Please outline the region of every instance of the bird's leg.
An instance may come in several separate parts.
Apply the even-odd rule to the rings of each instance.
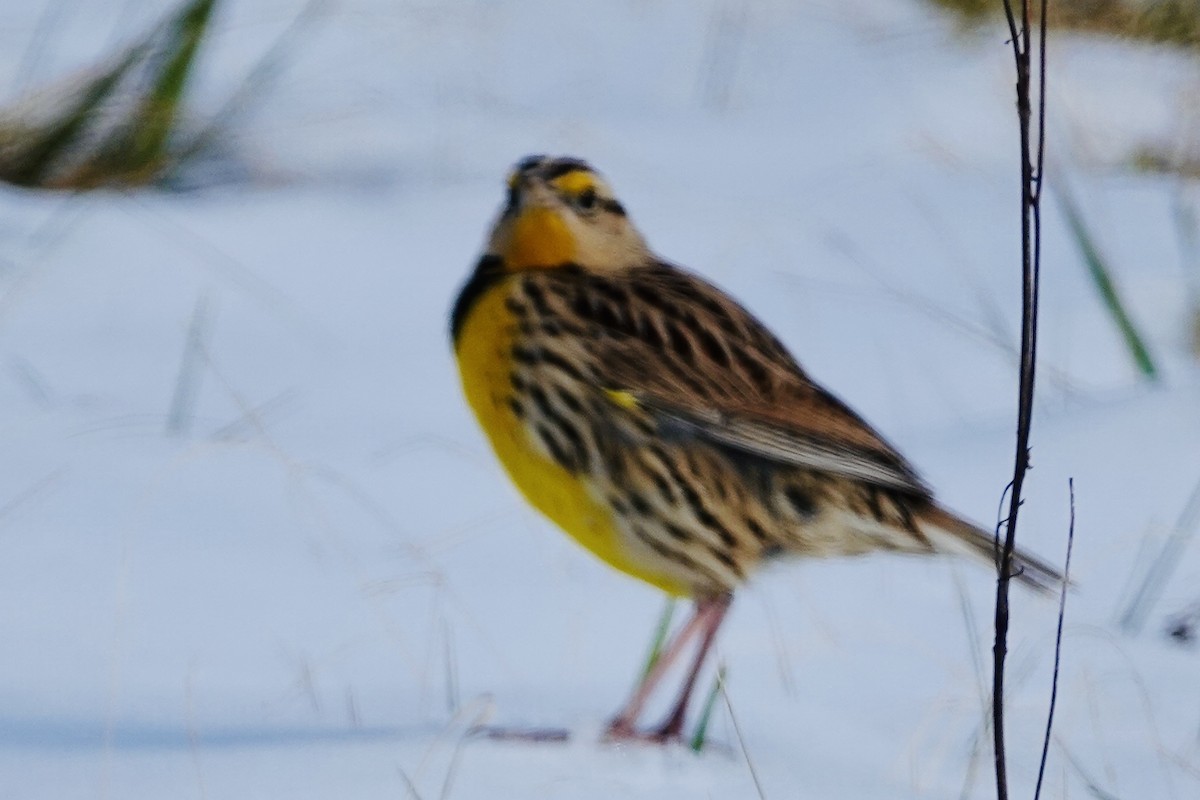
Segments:
[[[662,742],[678,739],[681,735],[687,709],[698,675],[731,602],[731,595],[726,594],[698,601],[692,616],[675,636],[639,685],[631,699],[609,726],[607,733],[608,739],[640,739]],[[701,641],[676,703],[665,721],[650,734],[641,734],[636,729],[636,720],[650,695],[689,642],[699,632]]]
[[[678,658],[684,648],[697,632],[701,630],[703,623],[703,603],[698,603],[692,615],[659,655],[636,688],[630,699],[608,726],[606,737],[612,739],[637,738],[635,726],[637,719],[649,697],[667,671]]]
[[[708,652],[711,648],[718,630],[726,615],[732,598],[731,594],[724,594],[714,598],[707,599],[698,603],[695,618],[700,620],[701,640],[692,666],[687,676],[675,705],[666,719],[655,732],[652,738],[661,742],[674,741],[681,737],[688,704],[701,668]]]

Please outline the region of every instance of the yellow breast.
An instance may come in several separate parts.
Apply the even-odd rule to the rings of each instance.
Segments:
[[[628,551],[609,507],[594,497],[585,478],[573,474],[540,451],[534,444],[524,422],[516,416],[509,403],[514,393],[510,380],[512,366],[511,351],[517,331],[516,321],[504,303],[512,277],[494,285],[474,303],[457,336],[455,348],[465,395],[501,462],[516,485],[529,502],[589,550],[612,566],[674,595],[686,596],[689,590],[674,579],[640,564]]]

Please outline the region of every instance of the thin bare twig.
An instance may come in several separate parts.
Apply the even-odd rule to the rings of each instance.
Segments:
[[[1080,761],[1063,743],[1059,741],[1059,745],[1068,763],[1083,781],[1087,792],[1098,800],[1121,800],[1123,799],[1109,792],[1100,786],[1099,782],[1086,771]]]
[[[1011,0],[1003,0],[1017,76],[1016,87],[1021,163],[1022,291],[1022,323],[1018,418],[1014,467],[1004,541],[1000,549],[994,623],[992,716],[997,800],[1008,800],[1004,723],[1004,678],[1009,620],[1009,587],[1023,482],[1029,466],[1029,447],[1036,363],[1041,220],[1040,205],[1044,157],[1046,0],[1042,0],[1042,11],[1040,19],[1038,121],[1039,127],[1035,157],[1031,140],[1032,101],[1030,79],[1032,69],[1030,1],[1022,0],[1019,28]]]
[[[211,297],[206,293],[202,293],[197,300],[188,329],[178,375],[167,419],[166,432],[175,436],[185,436],[190,429],[203,375],[204,353],[209,338],[213,314]]]
[[[1182,562],[1184,552],[1200,528],[1200,483],[1197,483],[1160,551],[1143,574],[1141,582],[1120,618],[1120,624],[1126,633],[1133,634],[1139,633],[1149,613],[1158,602],[1178,565]]]
[[[722,675],[718,675],[718,687],[724,702],[744,759],[758,796],[762,800],[766,800],[766,796],[760,780],[749,754],[742,731],[738,722]]]
[[[398,765],[396,768],[399,775],[404,782],[408,793],[408,797],[418,800],[423,800],[417,788],[411,778],[403,768]]]
[[[1061,653],[1066,599],[1069,586],[1070,567],[1075,525],[1075,500],[1073,478],[1068,481],[1070,500],[1070,512],[1067,543],[1062,586],[1060,592],[1058,616],[1055,643],[1055,652],[1051,692],[1042,752],[1040,760],[1034,800],[1039,800],[1042,787],[1051,739],[1058,689],[1061,660]]]

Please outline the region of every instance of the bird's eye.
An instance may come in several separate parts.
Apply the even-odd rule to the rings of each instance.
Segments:
[[[582,210],[587,211],[593,210],[597,206],[598,197],[594,188],[587,188],[578,195],[575,199],[576,206]]]

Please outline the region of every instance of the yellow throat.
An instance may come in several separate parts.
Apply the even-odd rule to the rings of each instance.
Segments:
[[[575,239],[563,218],[555,210],[541,206],[534,206],[524,210],[515,221],[502,256],[510,269],[518,269],[532,267],[553,267],[574,261],[576,254]]]

